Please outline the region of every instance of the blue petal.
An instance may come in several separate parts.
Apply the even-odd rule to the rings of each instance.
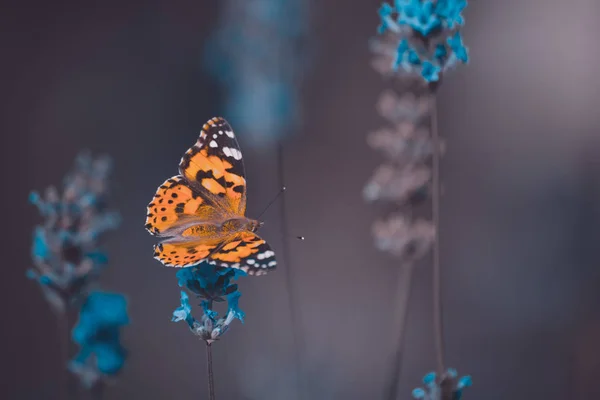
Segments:
[[[472,380],[471,376],[464,376],[462,377],[461,377],[457,385],[458,388],[461,389],[463,388],[472,386]]]
[[[465,47],[462,41],[462,36],[461,38],[460,32],[456,32],[454,36],[448,38],[447,41],[450,47],[453,51],[456,57],[464,63],[467,63],[469,59],[468,56],[468,48]]]
[[[29,195],[28,199],[31,204],[38,205],[41,203],[41,198],[39,194],[37,192],[33,191],[29,194]]]
[[[238,319],[243,323],[244,322],[245,314],[240,308],[239,310],[239,298],[241,297],[241,293],[239,292],[235,292],[227,296],[229,311],[233,312],[234,313],[234,317]]]
[[[33,256],[37,258],[46,259],[50,258],[50,250],[46,240],[45,232],[43,228],[37,227],[34,232],[33,246],[32,251]]]
[[[421,73],[423,77],[426,81],[431,82],[438,81],[439,79],[439,73],[441,70],[441,68],[435,65],[429,61],[425,61],[424,63],[423,61]]]
[[[412,393],[413,398],[418,399],[424,399],[426,394],[426,392],[421,388],[417,388],[413,390]]]
[[[119,372],[123,365],[125,360],[124,352],[119,345],[102,344],[95,347],[95,351],[98,369],[103,373],[107,375],[113,375]]]
[[[430,385],[431,383],[435,383],[436,378],[436,374],[435,372],[431,372],[427,374],[426,374],[423,379],[423,383],[427,385]]]

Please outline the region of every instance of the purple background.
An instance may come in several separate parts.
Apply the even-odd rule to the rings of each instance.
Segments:
[[[465,41],[471,52],[471,63],[447,77],[439,94],[439,126],[449,148],[441,166],[445,195],[442,201],[441,243],[448,364],[475,377],[466,399],[600,399],[600,313],[600,265],[597,247],[600,239],[600,112],[600,85],[597,81],[600,2],[593,0],[474,0],[466,13]],[[143,228],[145,208],[161,181],[176,173],[180,156],[193,143],[202,124],[220,111],[219,86],[202,70],[202,48],[218,17],[217,1],[147,1],[144,6],[126,2],[3,2],[0,17],[3,204],[3,271],[1,282],[0,397],[8,399],[54,399],[62,373],[55,318],[35,284],[25,278],[32,228],[40,219],[26,200],[29,191],[59,183],[81,147],[114,156],[113,205],[123,213],[123,227],[106,241],[112,264],[102,279],[103,288],[128,294],[132,324],[123,335],[131,357],[118,383],[107,390],[106,399],[206,399],[206,369],[203,345],[181,324],[169,323],[179,292],[173,272],[151,258],[153,239]],[[373,106],[386,84],[371,68],[367,41],[375,32],[379,1],[347,2],[311,1],[313,68],[301,88],[304,110],[303,125],[285,144],[290,233],[307,237],[306,242],[291,242],[297,304],[301,312],[303,377],[309,399],[382,399],[394,348],[394,296],[398,275],[397,262],[373,248],[369,226],[384,210],[364,203],[360,190],[382,158],[366,146],[365,134],[383,124]],[[217,399],[295,400],[292,339],[285,284],[285,265],[272,275],[240,281],[246,324],[237,323],[214,348]],[[404,399],[434,365],[429,259],[416,271],[401,389]],[[243,132],[238,132],[246,163],[249,185],[249,215],[254,217],[277,191],[276,148],[253,149]],[[278,205],[266,214],[263,235],[280,250]]]

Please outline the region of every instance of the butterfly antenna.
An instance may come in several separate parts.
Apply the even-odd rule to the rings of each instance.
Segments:
[[[259,219],[279,197],[286,189],[285,185],[284,187],[283,185],[282,187],[275,197],[271,200],[265,208],[259,215],[257,218],[258,219]]]

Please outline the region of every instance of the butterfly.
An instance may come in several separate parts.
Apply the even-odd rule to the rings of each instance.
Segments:
[[[216,117],[204,124],[197,141],[183,156],[179,165],[179,174],[168,179],[160,186],[147,208],[146,228],[151,234],[165,239],[154,246],[154,258],[169,267],[190,267],[205,261],[213,265],[240,269],[251,275],[263,275],[277,266],[275,254],[267,242],[256,234],[262,222],[245,217],[246,203],[246,181],[242,154],[234,133],[228,122],[224,118]]]

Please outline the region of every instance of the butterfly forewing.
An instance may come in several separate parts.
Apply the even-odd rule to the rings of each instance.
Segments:
[[[233,215],[244,215],[246,206],[246,187],[245,174],[241,150],[230,125],[223,118],[217,117],[208,121],[203,127],[196,143],[182,157],[179,167],[180,173],[190,182],[191,186],[207,192],[207,196],[215,202],[216,206]]]
[[[182,176],[175,176],[165,181],[158,189],[153,199],[147,207],[147,212],[145,228],[153,235],[161,236],[170,235],[179,227],[195,223],[202,220],[211,220],[220,218],[221,214],[218,209],[213,206],[209,200],[201,196],[200,192],[192,188]]]

